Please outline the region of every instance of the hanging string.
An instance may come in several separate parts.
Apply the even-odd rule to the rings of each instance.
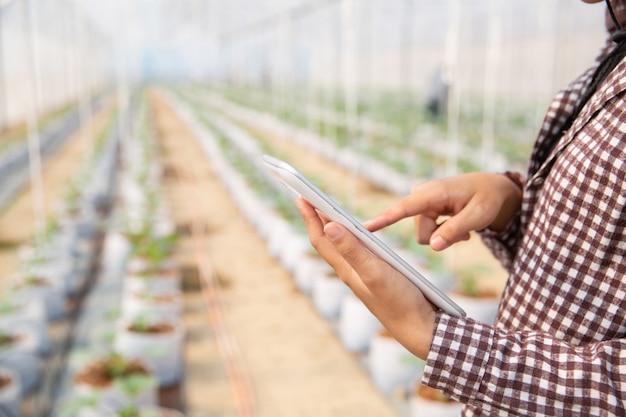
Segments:
[[[92,92],[89,54],[83,53],[89,50],[89,34],[85,17],[77,3],[68,9],[73,9],[73,22],[74,44],[72,49],[74,56],[74,73],[76,89],[74,93],[78,95],[79,115],[79,123],[83,140],[83,157],[88,158],[95,152],[94,148],[95,144],[95,135],[92,124],[87,122],[93,117],[91,108]],[[83,59],[79,59],[82,55]],[[89,163],[89,159],[85,160]]]

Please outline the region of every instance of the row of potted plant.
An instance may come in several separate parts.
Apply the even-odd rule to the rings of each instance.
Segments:
[[[108,162],[114,153],[114,145],[106,129],[103,130],[83,167],[77,171],[68,184],[66,192],[59,201],[56,208],[46,221],[46,227],[39,231],[28,244],[21,246],[18,251],[20,263],[18,271],[8,279],[0,300],[0,414],[17,417],[22,415],[22,400],[28,396],[34,398],[35,407],[39,406],[38,392],[48,371],[53,372],[45,364],[52,356],[58,354],[66,342],[63,338],[66,333],[57,331],[53,338],[50,330],[53,323],[69,319],[68,315],[74,311],[81,293],[88,287],[91,269],[96,261],[98,240],[103,218],[102,205],[110,196],[110,190],[103,178],[110,178],[111,172]],[[79,183],[83,184],[80,188],[75,185]]]
[[[77,337],[65,380],[65,391],[57,407],[61,416],[72,417],[181,417],[180,411],[159,406],[160,389],[180,383],[183,377],[182,347],[185,335],[181,316],[182,300],[180,289],[180,271],[174,255],[177,237],[159,186],[161,169],[157,161],[157,150],[145,100],[141,99],[136,104],[135,124],[121,145],[121,169],[118,173],[116,200],[105,240],[102,269],[97,282],[84,307],[88,312],[77,325]]]
[[[27,184],[28,180],[28,170],[30,154],[28,139],[28,130],[26,125],[22,124],[10,129],[0,137],[0,209],[4,209]],[[53,155],[80,126],[81,119],[80,110],[76,103],[69,103],[42,116],[39,125],[38,139],[39,153],[44,160]],[[92,110],[99,110],[107,94],[99,94],[92,99],[90,103]]]
[[[346,112],[343,98],[338,94],[332,102],[300,103],[294,102],[295,96],[280,101],[289,111],[283,112],[276,109],[270,91],[248,86],[244,89],[233,86],[195,85],[190,89],[193,94],[217,97],[233,105],[250,109],[257,113],[257,118],[274,118],[282,124],[291,126],[292,130],[313,132],[338,148],[350,147],[356,142],[363,154],[383,162],[401,173],[425,177],[445,172],[450,152],[447,136],[445,119],[430,116],[420,97],[390,92],[369,92],[366,99],[357,104],[358,115],[349,116]],[[484,150],[479,148],[483,127],[482,109],[474,100],[468,100],[460,116],[461,137],[458,144],[458,169],[462,172],[479,169],[494,169],[494,165],[507,166],[524,163],[524,156],[529,149],[531,143],[519,138],[511,131],[510,126],[517,125],[518,131],[535,131],[537,121],[522,116],[528,109],[520,106],[498,116],[494,128],[498,136],[506,136],[509,140],[499,140],[486,158]],[[441,146],[432,147],[433,140],[438,138]]]

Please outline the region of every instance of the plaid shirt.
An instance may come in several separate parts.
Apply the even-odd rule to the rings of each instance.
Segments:
[[[551,139],[561,136],[561,126],[574,107],[593,70],[588,71],[558,94],[548,111],[533,151],[520,214],[502,235],[481,231],[484,240],[510,272],[495,324],[491,325],[439,313],[423,380],[427,384],[466,404],[464,415],[593,415],[626,415],[626,263],[624,259],[626,244],[626,60],[622,61],[607,78],[551,152],[546,150]]]

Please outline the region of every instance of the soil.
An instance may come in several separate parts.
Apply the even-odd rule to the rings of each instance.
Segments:
[[[174,328],[170,323],[161,322],[152,324],[147,326],[139,325],[132,325],[128,326],[128,330],[133,332],[144,333],[159,334],[172,332]]]
[[[17,335],[7,334],[0,333],[0,347],[5,347],[3,346],[11,345],[20,340],[21,336]]]
[[[111,385],[116,377],[135,375],[149,375],[150,371],[138,360],[129,360],[126,364],[123,372],[119,375],[114,375],[111,369],[111,362],[106,358],[98,360],[87,365],[73,377],[74,383],[81,384],[85,384],[97,387],[107,387]]]
[[[10,376],[4,375],[0,375],[0,388],[3,388],[7,386],[11,385],[11,384],[13,380]]]

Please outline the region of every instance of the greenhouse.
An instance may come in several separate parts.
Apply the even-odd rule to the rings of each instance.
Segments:
[[[481,172],[492,175],[528,171],[534,144],[556,93],[594,65],[607,40],[607,5],[573,0],[432,0],[0,0],[0,417],[432,417],[460,415],[464,403],[477,407],[476,394],[434,388],[432,357],[421,357],[384,318],[328,259],[328,247],[312,246],[310,221],[305,222],[292,192],[269,171],[264,154],[288,162],[361,222],[372,217],[432,180]],[[376,232],[378,238],[463,313],[463,318],[497,330],[496,317],[510,271],[480,238],[489,221],[443,251],[417,241],[418,224],[407,218]],[[486,415],[515,415],[487,401]],[[456,211],[449,210],[436,219],[438,228]],[[614,0],[616,13],[626,13],[626,3]],[[485,376],[484,390],[495,390],[495,382]],[[573,379],[582,367],[563,370]],[[623,267],[612,274],[624,281]],[[426,300],[439,306],[426,289]],[[555,415],[570,415],[556,406]]]

